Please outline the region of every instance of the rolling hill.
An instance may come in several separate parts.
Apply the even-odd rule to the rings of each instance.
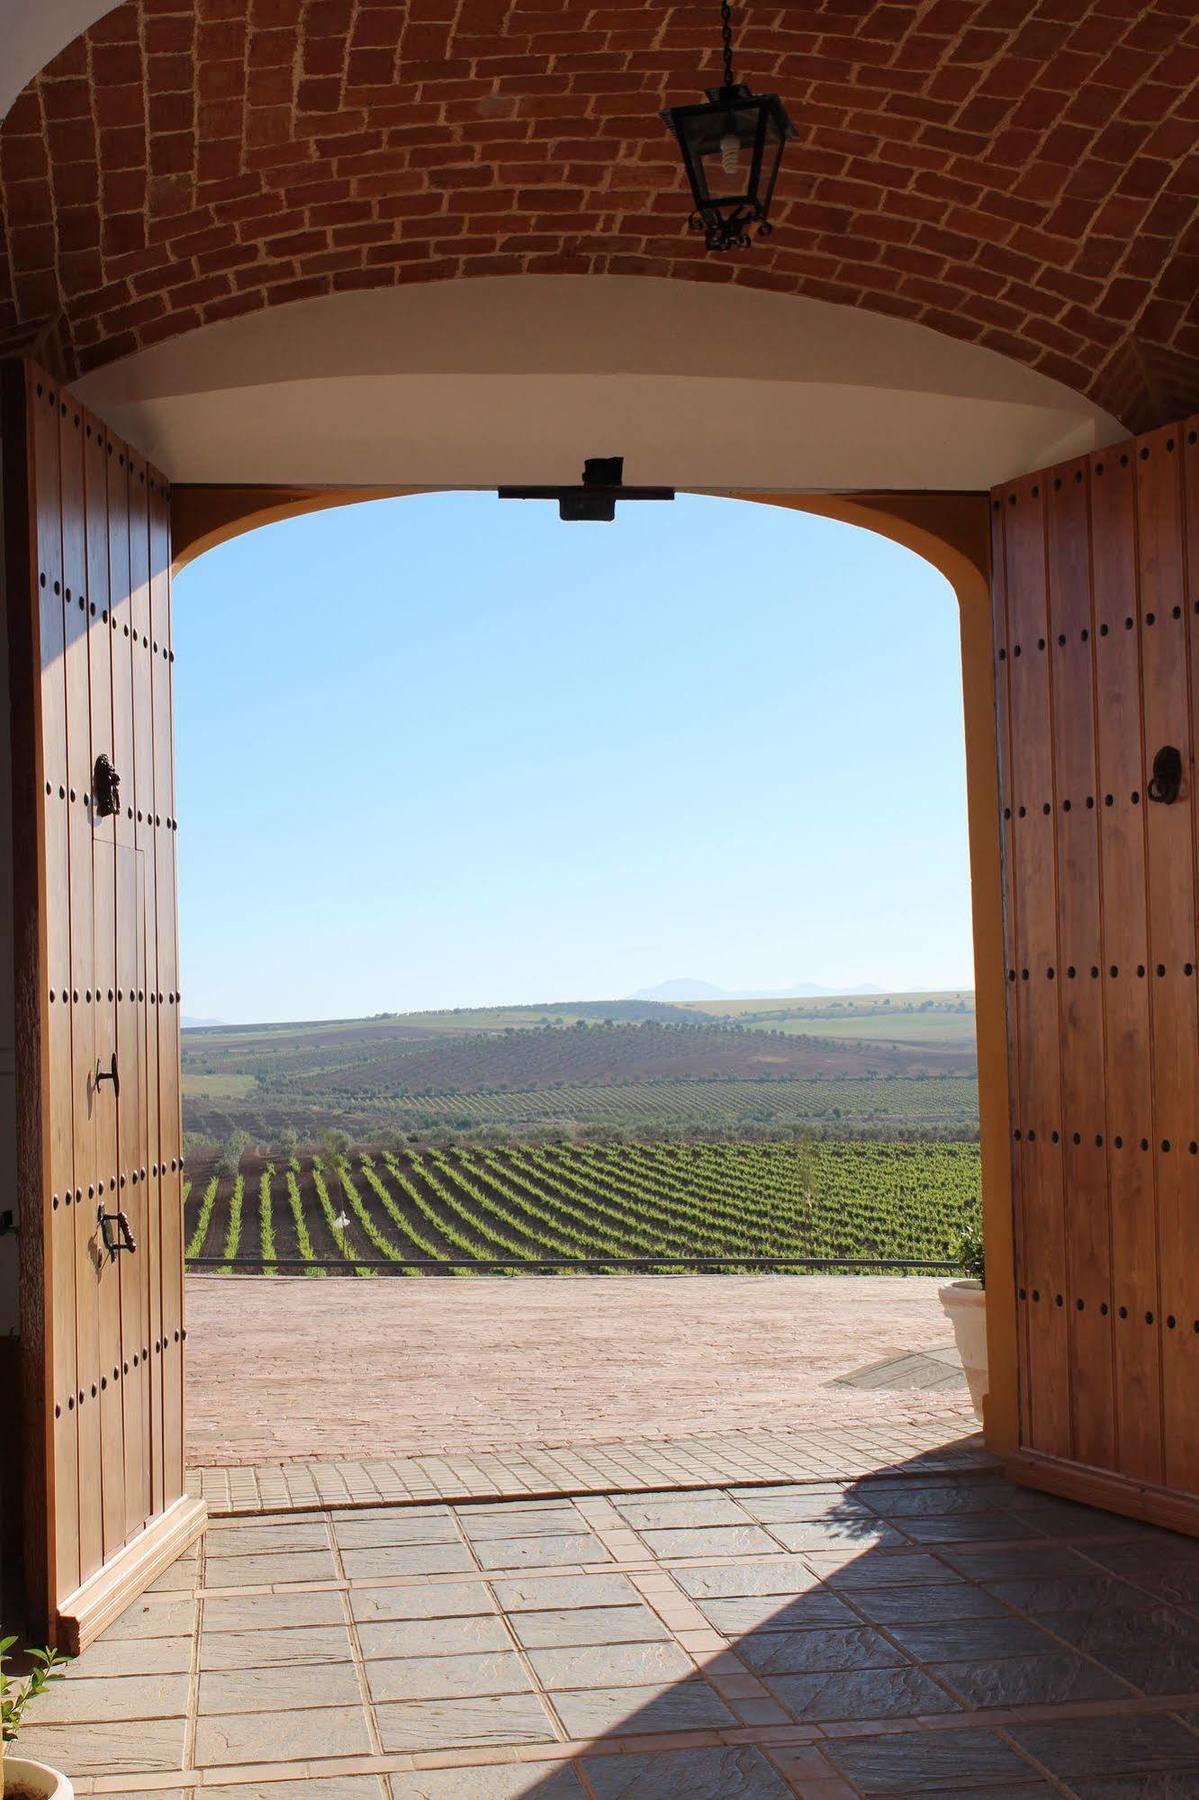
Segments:
[[[266,1142],[286,1123],[309,1136],[334,1123],[363,1136],[391,1129],[584,1123],[680,1125],[796,1124],[840,1120],[969,1133],[976,1118],[972,996],[935,995],[728,1001],[670,1005],[640,1000],[570,1003],[190,1030],[183,1037],[185,1127],[190,1136],[212,1139],[240,1127]]]

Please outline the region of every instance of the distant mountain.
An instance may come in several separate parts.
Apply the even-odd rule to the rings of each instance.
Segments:
[[[665,981],[654,987],[637,991],[630,998],[634,1000],[667,1003],[685,1001],[717,1000],[733,997],[724,990],[708,982],[690,978],[678,978]]]
[[[629,997],[634,1000],[670,1002],[818,997],[879,994],[888,991],[874,983],[863,983],[831,988],[804,981],[777,989],[741,989],[727,990],[697,978],[675,978],[661,983],[654,987],[637,991]]]
[[[214,1018],[199,1018],[186,1015],[182,1015],[180,1021],[182,1029],[194,1029],[223,1026],[225,1022]]]

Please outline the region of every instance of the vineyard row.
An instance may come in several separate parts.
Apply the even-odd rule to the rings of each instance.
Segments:
[[[637,1261],[649,1266],[693,1259],[885,1259],[937,1263],[953,1262],[963,1232],[978,1218],[979,1158],[975,1144],[838,1141],[806,1146],[772,1143],[515,1144],[449,1150],[325,1153],[227,1175],[201,1174],[190,1182],[185,1207],[187,1257],[192,1264],[226,1269],[294,1262],[318,1277],[335,1270],[370,1277],[375,1263],[405,1273],[416,1263]]]

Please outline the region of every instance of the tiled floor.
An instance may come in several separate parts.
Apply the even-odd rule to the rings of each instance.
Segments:
[[[992,1470],[940,1474],[920,1465],[863,1480],[475,1504],[342,1509],[214,1522],[204,1543],[116,1624],[43,1702],[23,1746],[73,1773],[79,1794],[195,1796],[214,1789],[235,1800],[513,1800],[784,1800],[847,1800],[854,1795],[1176,1800],[1199,1795],[1199,1543],[1012,1488]]]

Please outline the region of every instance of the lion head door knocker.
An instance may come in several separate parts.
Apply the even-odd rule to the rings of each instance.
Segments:
[[[96,759],[93,775],[93,788],[96,817],[101,818],[120,814],[120,777],[107,755],[102,754]]]
[[[1171,744],[1160,748],[1153,759],[1152,776],[1147,788],[1147,794],[1151,801],[1163,804],[1172,804],[1179,798],[1183,776],[1183,761],[1179,749]]]

